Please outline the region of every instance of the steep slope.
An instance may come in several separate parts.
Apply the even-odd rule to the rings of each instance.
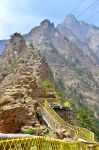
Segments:
[[[13,35],[9,43],[5,48],[4,52],[3,53],[0,57],[0,68],[1,86],[2,84],[2,77],[3,79],[3,83],[5,78],[6,80],[7,76],[10,76],[10,74],[13,74],[13,76],[18,76],[16,75],[20,73],[21,70],[21,73],[23,68],[23,72],[27,71],[31,71],[31,74],[37,75],[37,78],[41,76],[42,79],[48,77],[46,76],[50,74],[47,74],[49,70],[48,71],[48,66],[43,57],[41,56],[39,51],[36,50],[38,49],[34,49],[31,47],[27,47],[24,38],[20,35],[15,33],[15,35]],[[45,68],[45,72],[43,72],[43,67]],[[12,80],[14,79],[15,82],[15,78],[10,80]],[[7,84],[7,82],[4,83]],[[8,78],[10,79],[10,77]]]
[[[89,47],[81,43],[74,34],[70,31],[70,34],[73,35],[73,36],[75,40],[71,40],[64,35],[55,28],[53,24],[48,20],[43,20],[45,21],[41,22],[40,26],[36,27],[30,31],[26,36],[25,34],[25,38],[28,43],[32,42],[34,47],[36,47],[46,59],[48,63],[51,68],[53,73],[56,80],[61,79],[65,84],[65,85],[69,92],[69,97],[74,99],[75,105],[77,107],[81,104],[87,105],[86,104],[96,111],[99,107],[98,100],[99,93],[98,95],[99,83],[98,78],[93,74],[98,74],[99,70],[98,65],[97,67],[98,61],[93,53]]]
[[[99,76],[98,78],[99,70],[99,59],[93,51],[93,49],[89,48],[89,45],[81,41],[84,37],[80,39],[69,29],[67,27],[60,25],[56,28],[53,23],[46,19],[46,20],[42,21],[40,25],[34,28],[27,34],[23,37],[18,33],[13,34],[9,42],[6,46],[0,58],[0,132],[19,132],[22,126],[27,125],[34,127],[38,126],[39,122],[36,113],[39,102],[45,101],[45,98],[50,101],[56,100],[56,93],[60,99],[67,99],[68,98],[73,100],[75,110],[83,106],[87,106],[91,108],[95,112],[95,116],[99,121],[99,98],[98,100],[99,95],[98,90],[99,92]],[[40,84],[43,80],[51,81],[54,85],[55,90],[53,90],[55,93],[50,92],[46,93],[42,88]]]
[[[73,15],[69,15],[67,16],[66,17],[63,23],[59,25],[58,24],[58,28],[59,30],[59,27],[62,32],[66,29],[68,29],[76,36],[77,36],[78,39],[82,42],[87,44],[93,51],[93,53],[97,54],[99,59],[99,28],[93,25],[90,25],[82,21],[78,21]],[[66,35],[66,32],[65,33]]]
[[[45,60],[40,54],[40,52],[36,50],[38,49],[34,49],[31,47],[27,47],[24,38],[20,34],[16,33],[11,37],[11,38],[3,53],[0,57],[0,132],[7,133],[16,133],[20,131],[22,126],[26,125],[28,126],[32,126],[36,127],[36,124],[40,125],[36,115],[36,113],[39,101],[41,102],[46,99],[55,99],[55,95],[50,93],[45,93],[42,89],[40,85],[40,81],[46,80],[50,80],[53,81],[53,77]]]

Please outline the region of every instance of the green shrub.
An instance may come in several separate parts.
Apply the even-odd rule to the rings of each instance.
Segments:
[[[23,132],[24,134],[37,135],[37,130],[35,128],[31,128]]]
[[[84,106],[81,108],[77,111],[76,111],[75,115],[75,119],[76,125],[83,127],[95,133],[95,138],[98,142],[99,140],[99,121],[95,118],[94,113],[91,109],[85,106]]]
[[[41,84],[41,88],[42,88],[44,92],[50,92],[51,91],[53,87],[51,81],[47,80],[45,80],[40,83]]]
[[[21,33],[15,32],[14,34],[10,35],[10,39],[11,38],[15,37],[13,36],[17,37],[21,36]]]
[[[66,94],[64,90],[59,89],[59,90],[56,91],[56,95],[61,99],[64,99],[65,98],[65,94]]]
[[[70,99],[65,99],[62,101],[62,105],[65,107],[67,107],[72,108],[72,107],[74,104],[72,100]]]
[[[75,115],[76,119],[76,124],[79,126],[81,126],[88,129],[89,130],[94,132],[95,130],[95,121],[94,112],[89,108],[85,106],[84,106],[81,108],[77,111],[76,111]]]

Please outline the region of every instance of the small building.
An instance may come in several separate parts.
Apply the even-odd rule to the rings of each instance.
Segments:
[[[72,109],[71,111],[70,107],[67,107],[62,105],[58,103],[55,103],[51,104],[51,106],[58,115],[67,122],[70,123],[70,121],[72,117]]]

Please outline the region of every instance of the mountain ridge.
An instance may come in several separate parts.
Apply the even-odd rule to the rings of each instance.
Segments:
[[[82,42],[86,44],[88,44],[88,45],[93,51],[94,52],[99,55],[98,52],[98,46],[99,40],[98,42],[99,32],[99,27],[97,27],[94,25],[88,24],[82,21],[78,21],[74,16],[70,15],[68,15],[65,19],[63,23],[61,25],[62,27],[66,27],[67,29],[71,30],[74,35],[77,36],[78,39]]]
[[[99,76],[98,78],[99,70],[99,63],[98,46],[97,43],[99,42],[94,43],[95,37],[97,35],[96,39],[98,39],[98,28],[89,25],[83,22],[77,21],[74,16],[69,15],[65,18],[65,22],[64,22],[56,27],[55,28],[54,23],[52,23],[47,19],[41,22],[39,26],[35,27],[28,33],[24,35],[24,38],[27,44],[25,47],[28,45],[28,46],[32,44],[32,46],[35,50],[39,51],[42,57],[45,57],[45,59],[53,74],[55,82],[56,82],[61,79],[65,85],[68,94],[65,93],[66,98],[70,98],[73,99],[76,108],[79,108],[82,103],[85,105],[89,105],[94,111],[95,112],[97,117],[98,117],[98,110],[99,106],[98,101],[99,93],[98,95],[99,85]],[[16,49],[14,54],[10,53],[7,59],[8,59],[14,56],[14,58],[18,59]],[[94,34],[94,38],[88,41],[88,38],[93,34]],[[83,35],[81,37],[80,34],[81,28],[82,30]],[[86,30],[88,34],[88,37],[86,35],[85,32]],[[87,40],[83,41],[84,36]],[[97,47],[94,51],[93,47]],[[5,62],[1,60],[1,65],[3,62]],[[88,31],[88,30],[90,30],[90,35]],[[15,44],[14,47],[15,49]],[[90,46],[93,45],[92,47]]]
[[[98,77],[94,74],[97,74],[99,69],[98,67],[99,59],[98,59],[96,54],[90,48],[88,44],[85,44],[81,42],[73,32],[71,32],[71,36],[72,35],[76,38],[73,41],[69,39],[69,36],[66,36],[65,32],[61,33],[61,31],[57,28],[54,27],[52,23],[51,23],[47,20],[46,20],[37,27],[38,30],[32,29],[32,33],[31,31],[26,35],[25,36],[26,41],[34,43],[33,44],[33,46],[38,48],[43,56],[45,56],[46,59],[49,66],[54,66],[50,68],[52,68],[52,72],[57,72],[57,73],[63,80],[66,86],[70,88],[70,86],[74,86],[74,90],[75,89],[79,91],[80,88],[82,92],[80,93],[83,93],[86,100],[84,101],[88,102],[89,105],[91,105],[90,102],[91,99],[95,99],[99,98],[96,95],[97,91],[99,86],[97,85],[99,84]],[[71,71],[72,72],[74,76],[72,79],[72,83],[69,78],[70,78],[66,73],[67,69],[70,73],[72,77]],[[94,105],[95,108],[97,104],[94,104],[98,102],[96,102],[93,100],[91,108]],[[82,78],[81,76],[82,75],[78,74],[79,71],[83,72]],[[96,89],[97,90],[92,93],[92,90],[94,90],[94,85]],[[88,88],[91,86],[93,86],[90,84],[94,84],[92,89]],[[60,66],[65,65],[66,66],[65,70],[63,67]],[[86,78],[85,80],[84,73],[86,73]],[[64,62],[60,61],[61,57]],[[65,73],[66,78],[67,76],[67,80],[64,76]],[[59,66],[57,67],[56,67],[58,63]],[[63,72],[64,69],[64,74],[62,72]],[[79,84],[80,86],[80,87],[78,86]],[[89,77],[90,75],[90,79]]]
[[[0,121],[1,119],[0,130],[3,132],[11,132],[10,128],[11,124],[14,128],[12,132],[16,132],[20,131],[22,126],[27,125],[33,126],[35,124],[40,124],[37,117],[36,111],[39,104],[46,99],[51,103],[58,101],[65,102],[69,101],[73,103],[72,112],[74,113],[84,107],[84,108],[89,107],[88,111],[92,110],[94,117],[99,121],[99,72],[99,57],[98,52],[97,42],[93,43],[96,35],[97,35],[96,39],[98,39],[98,28],[90,27],[82,22],[77,21],[75,17],[71,15],[64,19],[66,21],[55,27],[53,22],[51,22],[47,19],[43,20],[39,25],[30,30],[30,32],[22,36],[20,33],[15,33],[11,35],[9,42],[5,47],[4,51],[0,56],[0,92],[1,97],[0,101],[1,111],[0,109],[1,116]],[[92,126],[91,130],[94,131],[99,130],[98,124],[94,130]],[[94,35],[93,39],[90,37],[89,42],[86,34],[88,33],[88,36]],[[80,37],[80,29],[82,29],[83,33],[82,37]],[[95,50],[91,46],[92,42],[94,47],[97,47]],[[84,43],[83,39],[86,35],[86,41]],[[90,31],[85,34],[86,28]],[[20,115],[25,118],[20,120]],[[16,112],[11,114],[14,110]],[[14,118],[13,114],[17,117]],[[28,119],[26,122],[26,117]],[[13,120],[15,121],[13,125]]]

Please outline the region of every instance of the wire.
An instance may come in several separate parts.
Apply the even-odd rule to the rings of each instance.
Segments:
[[[91,15],[87,21],[87,22],[91,20],[90,19],[94,17],[95,15],[99,14],[99,11],[97,11],[92,15]]]
[[[78,15],[77,18],[81,16],[90,8],[99,0],[95,0],[92,4],[87,7],[83,12],[80,12],[82,13]]]
[[[76,6],[72,12],[72,14],[77,11],[77,10],[81,5],[81,4],[85,2],[86,0],[81,1],[83,0],[81,0],[77,6]]]

